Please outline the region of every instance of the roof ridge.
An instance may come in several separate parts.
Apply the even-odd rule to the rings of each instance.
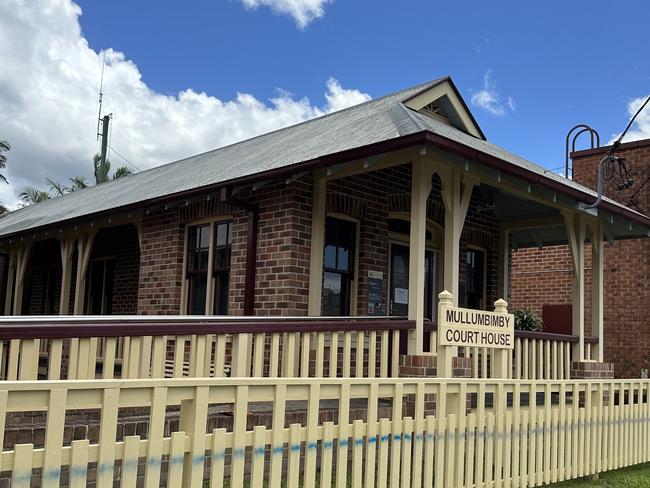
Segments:
[[[449,76],[439,78],[422,83],[410,87],[383,95],[377,98],[372,98],[364,102],[331,112],[287,126],[279,128],[219,147],[185,157],[180,159],[156,166],[133,174],[135,175],[145,173],[193,158],[235,146],[243,143],[248,142],[294,128],[339,114],[353,110],[366,105],[376,103],[391,97],[395,97],[405,92],[425,89],[429,85],[433,86],[449,79]]]

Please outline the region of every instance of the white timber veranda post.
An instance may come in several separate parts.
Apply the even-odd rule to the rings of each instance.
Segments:
[[[438,344],[437,359],[437,377],[450,378],[453,376],[453,358],[457,353],[457,347]],[[454,297],[449,291],[445,290],[438,294],[438,317],[439,322],[443,320],[444,314],[447,309],[454,306]]]
[[[427,213],[427,202],[432,186],[432,179],[434,172],[434,162],[428,159],[420,158],[412,162],[411,202],[410,217],[409,277],[408,318],[416,323],[415,330],[410,331],[408,341],[408,355],[423,355],[424,341],[424,312],[425,256]]]
[[[564,212],[565,225],[567,234],[568,242],[572,257],[573,277],[572,318],[572,334],[579,337],[578,342],[574,344],[573,361],[580,362],[585,360],[584,307],[584,255],[585,225],[584,220],[581,214],[577,214]]]
[[[461,170],[450,168],[440,172],[442,183],[442,196],[445,207],[444,246],[444,289],[448,291],[453,295],[454,305],[458,306],[460,247],[460,239],[471,198],[472,192],[477,180],[462,175]]]
[[[16,269],[16,250],[12,249],[9,253],[7,280],[6,292],[5,297],[5,307],[4,314],[8,316],[12,315],[13,307],[13,299]]]
[[[60,248],[62,269],[61,282],[61,288],[59,308],[59,315],[67,315],[69,312],[70,294],[71,290],[72,272],[72,259],[74,252],[74,246],[76,238],[62,238],[60,241]]]
[[[501,227],[499,235],[498,264],[498,275],[497,279],[498,285],[498,295],[506,301],[508,298],[509,264],[510,244],[509,245],[510,231],[506,228]]]
[[[74,305],[74,315],[82,315],[84,310],[87,270],[94,240],[95,232],[89,232],[78,237],[77,244],[77,249],[78,253]]]
[[[597,221],[591,225],[592,261],[592,311],[591,315],[592,319],[592,334],[598,338],[597,349],[597,354],[591,357],[599,362],[604,362],[604,310],[603,295],[604,279],[603,277],[604,255],[603,231],[601,221]]]
[[[493,363],[491,367],[492,378],[496,378],[509,379],[511,376],[511,371],[508,371],[508,358],[511,353],[511,349],[494,349],[492,353],[492,359]],[[499,299],[494,302],[494,313],[507,314],[509,309],[507,309],[508,303],[503,299]]]
[[[313,317],[321,315],[322,284],[323,278],[323,265],[325,230],[325,211],[326,191],[327,181],[325,177],[327,170],[317,170],[312,173],[313,184],[312,222],[311,237],[311,246],[309,280],[308,309],[308,315]]]
[[[18,248],[16,253],[15,276],[13,307],[13,315],[22,315],[22,307],[24,284],[24,280],[29,257],[30,245],[25,245]]]

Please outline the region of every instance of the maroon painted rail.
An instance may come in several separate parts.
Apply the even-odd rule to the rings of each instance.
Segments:
[[[99,317],[47,317],[43,316],[17,319],[8,318],[0,320],[0,340],[23,339],[56,339],[102,337],[154,336],[175,335],[255,333],[309,332],[358,331],[408,330],[415,328],[415,322],[400,318],[381,317],[320,318],[224,317],[182,317],[138,316],[113,318]]]

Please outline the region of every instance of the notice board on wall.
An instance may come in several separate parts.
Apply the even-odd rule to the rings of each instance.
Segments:
[[[384,315],[384,307],[385,303],[384,296],[384,281],[382,272],[372,271],[368,271],[368,316],[379,316]]]

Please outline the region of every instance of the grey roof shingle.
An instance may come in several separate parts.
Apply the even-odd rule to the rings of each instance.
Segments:
[[[381,142],[426,130],[495,156],[513,164],[558,180],[564,184],[592,193],[577,183],[567,180],[485,141],[474,137],[444,123],[406,108],[402,101],[429,87],[434,86],[450,78],[441,78],[308,121],[145,171],[111,182],[95,186],[12,212],[0,219],[0,237],[7,236],[89,215],[129,206],[174,194],[221,183],[315,159],[343,151]]]

